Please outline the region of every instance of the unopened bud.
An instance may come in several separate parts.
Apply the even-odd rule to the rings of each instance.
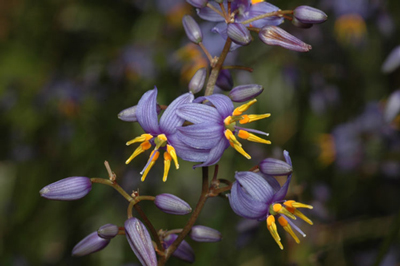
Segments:
[[[264,90],[262,86],[257,84],[249,84],[245,85],[241,85],[234,88],[229,92],[229,97],[235,102],[244,102],[254,98],[261,94]]]
[[[107,239],[111,239],[117,235],[119,231],[119,230],[118,226],[111,224],[107,224],[100,227],[97,232],[100,237]]]
[[[268,45],[277,45],[287,49],[302,52],[306,52],[311,50],[311,45],[307,44],[280,28],[275,26],[266,26],[261,29],[259,33],[259,37],[262,41]]]
[[[306,24],[315,24],[322,23],[326,21],[328,17],[327,16],[324,12],[318,9],[309,6],[303,5],[298,7],[294,10],[293,16],[299,21]]]
[[[75,200],[82,198],[89,193],[92,187],[92,184],[90,179],[86,177],[70,177],[63,179],[48,185],[41,189],[39,193],[42,197],[53,200],[62,200],[66,201]]]
[[[229,38],[235,43],[241,45],[247,45],[252,41],[252,37],[249,30],[246,27],[246,26],[240,23],[229,23],[227,29],[227,33]]]
[[[72,256],[84,256],[98,251],[103,249],[104,248],[109,244],[110,240],[100,237],[96,231],[92,233],[79,242],[73,249],[72,252]]]
[[[189,204],[178,197],[174,195],[166,193],[155,196],[154,204],[162,211],[166,213],[178,215],[184,215],[190,213],[192,210]]]
[[[206,6],[208,2],[208,0],[186,0],[189,4],[193,6],[198,8],[202,8]]]
[[[297,19],[294,17],[293,16],[292,23],[293,25],[299,28],[304,28],[302,29],[310,28],[314,25],[313,24],[309,24],[301,22]]]
[[[193,250],[191,246],[184,240],[179,244],[179,245],[172,255],[172,256],[177,257],[177,258],[187,262],[192,263],[195,261],[195,255]],[[164,244],[164,248],[166,249],[175,241],[178,236],[175,234],[171,234],[165,237],[163,242]]]
[[[259,167],[260,172],[268,175],[275,176],[284,176],[289,174],[293,171],[292,166],[285,162],[277,159],[271,158],[267,158],[260,162]]]
[[[217,79],[216,84],[219,88],[225,91],[229,91],[232,89],[233,85],[233,79],[231,74],[229,70],[225,69],[224,69],[220,71],[220,72]]]
[[[222,237],[221,233],[218,231],[214,229],[205,226],[199,225],[195,226],[193,226],[191,232],[190,231],[190,236],[194,241],[201,242],[216,242],[221,241]]]
[[[188,86],[190,91],[194,94],[200,92],[204,85],[206,77],[206,68],[200,68],[202,69],[198,69],[192,78]]]
[[[201,42],[203,37],[202,34],[202,32],[199,26],[195,20],[190,16],[189,15],[185,15],[182,20],[183,25],[185,32],[187,36],[192,42],[197,44]]]

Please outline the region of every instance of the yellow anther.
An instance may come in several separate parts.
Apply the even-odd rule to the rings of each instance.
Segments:
[[[142,134],[142,135],[131,140],[126,143],[127,147],[128,146],[134,143],[138,142],[142,142],[147,141],[153,138],[154,137],[150,134]]]
[[[270,232],[272,236],[276,242],[279,246],[281,250],[283,250],[283,246],[280,241],[281,239],[277,231],[277,227],[275,221],[275,219],[273,215],[269,215],[267,218],[266,222],[267,224],[267,228]]]
[[[280,216],[278,219],[279,224],[284,228],[284,230],[290,234],[296,242],[298,245],[300,242],[300,241],[298,237],[295,234],[288,222],[283,216]]]
[[[232,119],[232,117],[230,116],[226,117],[224,120],[224,124],[228,126],[229,125],[233,122]]]
[[[242,147],[231,142],[230,143],[230,144],[232,147],[246,158],[249,159],[251,159],[251,156],[247,153],[246,153]]]
[[[233,113],[231,114],[234,116],[238,116],[242,114],[244,112],[248,110],[250,106],[254,104],[258,100],[254,99],[250,101],[249,102],[238,107],[234,109]]]
[[[167,151],[174,161],[174,162],[176,169],[179,169],[178,156],[177,158],[176,152],[173,146],[167,144]]]
[[[125,163],[128,164],[137,156],[143,152],[147,150],[151,147],[151,145],[149,141],[144,141],[144,142],[139,145],[139,146],[133,153],[126,161]]]
[[[295,200],[289,200],[285,202],[284,201],[284,205],[291,208],[304,208],[313,209],[313,206],[309,205],[294,201]]]
[[[226,129],[224,133],[226,138],[231,142],[235,144],[236,145],[241,147],[242,145],[236,138],[233,133],[230,129]]]
[[[159,156],[159,151],[155,150],[153,150],[150,156],[149,161],[151,157],[151,160],[147,167],[145,168],[143,172],[141,172],[142,176],[141,181],[144,181],[148,173],[151,169],[155,163],[156,159],[157,160]],[[154,157],[153,155],[154,153]]]
[[[245,124],[250,123],[254,121],[260,120],[271,116],[271,114],[269,113],[265,114],[257,115],[251,114],[253,115],[242,115],[242,119],[239,120],[240,125],[241,124]]]
[[[167,142],[167,136],[166,138],[165,134],[161,134],[157,136],[154,140],[154,142],[156,145],[155,149],[157,150],[161,147],[164,147]]]
[[[255,135],[244,130],[239,130],[238,135],[239,138],[245,139],[249,141],[260,143],[267,144],[271,144],[271,141],[267,140],[265,140]]]
[[[270,209],[270,212],[272,212],[272,214],[278,213],[283,214],[294,220],[296,220],[296,217],[290,212],[280,204],[279,203],[272,205],[272,209]]]
[[[165,152],[164,155],[164,167],[163,182],[166,182],[167,180],[168,173],[170,168],[172,158],[171,157],[169,153],[167,152]]]

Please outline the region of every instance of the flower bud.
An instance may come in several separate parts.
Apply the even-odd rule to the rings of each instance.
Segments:
[[[318,9],[309,6],[304,5],[297,7],[294,11],[293,16],[299,21],[306,24],[316,24],[325,22],[327,19],[327,15],[322,11]]]
[[[190,213],[192,210],[189,204],[184,201],[178,197],[174,195],[166,193],[155,196],[154,204],[162,211],[166,213],[178,215],[184,215]]]
[[[267,158],[260,162],[259,167],[260,172],[268,175],[275,176],[284,176],[289,174],[293,171],[292,166],[291,166],[285,162],[277,159],[271,158]]]
[[[262,86],[257,84],[246,84],[248,85],[244,85],[238,86],[232,89],[229,93],[229,97],[235,102],[244,102],[254,98],[261,94],[264,90]]]
[[[306,52],[311,50],[311,45],[307,44],[280,28],[275,26],[266,26],[261,29],[259,33],[259,37],[262,41],[268,45],[277,45],[287,49],[302,52]]]
[[[190,16],[189,15],[185,15],[182,20],[183,26],[186,34],[190,41],[197,44],[201,42],[203,37],[202,34],[202,32],[199,26],[195,20]]]
[[[111,224],[107,224],[100,227],[97,232],[100,237],[107,239],[111,239],[115,237],[118,234],[119,230],[118,226]]]
[[[387,74],[392,72],[400,66],[400,46],[398,46],[392,50],[385,60],[381,68],[382,72]]]
[[[80,199],[89,193],[92,187],[92,184],[90,179],[86,177],[69,177],[64,179],[63,179],[48,185],[41,189],[39,192],[42,197],[53,200],[63,200],[67,201]]]
[[[196,225],[198,226],[193,226],[191,232],[190,231],[190,236],[194,241],[201,242],[217,242],[222,240],[222,236],[220,232],[214,229],[204,226],[200,225]]]
[[[77,245],[75,245],[72,251],[72,256],[82,256],[90,254],[98,251],[103,249],[104,248],[109,244],[110,240],[108,239],[101,238],[96,231],[92,233],[79,242]]]
[[[195,255],[193,250],[191,246],[184,240],[179,244],[179,245],[172,255],[172,256],[177,257],[177,258],[187,262],[192,263],[195,261]],[[165,237],[163,242],[164,244],[164,248],[167,249],[175,240],[179,236],[175,234],[171,234]]]
[[[384,118],[387,123],[391,123],[396,117],[400,112],[400,90],[396,90],[396,91],[392,93],[387,101],[384,111]]]
[[[131,248],[143,266],[156,266],[157,262],[156,255],[152,243],[150,236],[147,230],[143,224],[138,219],[133,217],[125,221],[125,228],[126,236]]]
[[[138,121],[136,115],[136,111],[137,105],[130,107],[123,110],[118,114],[118,118],[123,121],[130,122],[136,122]],[[158,115],[161,111],[161,108],[157,103],[157,113]]]
[[[192,78],[188,86],[190,91],[194,94],[200,92],[204,85],[206,77],[206,68],[200,68],[202,69],[198,69]]]
[[[229,91],[232,89],[233,85],[233,80],[232,76],[229,71],[230,70],[224,69],[220,71],[220,72],[217,79],[216,84],[219,88],[225,91]]]
[[[229,23],[227,29],[227,33],[229,38],[235,43],[241,45],[247,45],[252,41],[252,37],[249,30],[246,27],[246,26],[240,23]]]
[[[208,2],[208,0],[186,0],[189,4],[193,6],[198,8],[202,8],[206,6]]]
[[[299,28],[305,28],[303,29],[310,28],[314,25],[313,24],[309,24],[300,22],[299,20],[294,17],[293,16],[292,23],[293,25]]]

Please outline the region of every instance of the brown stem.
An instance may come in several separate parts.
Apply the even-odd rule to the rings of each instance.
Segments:
[[[113,181],[101,178],[91,178],[91,182],[94,183],[104,184],[112,187],[120,193],[127,201],[131,202],[133,199],[127,192],[114,181],[113,183]]]
[[[211,65],[212,65],[213,61],[213,59],[211,55],[204,45],[202,44],[204,43],[200,42],[199,45],[203,51],[206,55]]]
[[[253,68],[242,66],[237,65],[234,65],[230,66],[223,66],[222,69],[235,69],[244,70],[249,72],[253,72]]]

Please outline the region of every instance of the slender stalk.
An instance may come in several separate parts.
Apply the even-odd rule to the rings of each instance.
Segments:
[[[163,247],[157,232],[156,230],[139,205],[138,206],[137,204],[133,206],[137,212],[138,212],[142,219],[144,224],[146,225],[150,232],[157,246],[157,249],[163,252],[164,251],[164,247]]]
[[[230,66],[223,66],[222,69],[235,69],[244,70],[249,72],[253,72],[253,68],[242,66],[237,65],[234,65]]]
[[[204,45],[202,44],[204,43],[200,42],[199,45],[203,51],[206,55],[210,63],[211,66],[213,62],[213,59],[211,55]]]
[[[112,187],[120,193],[127,201],[131,202],[133,199],[123,188],[118,185],[118,183],[114,182],[113,181],[101,178],[91,178],[91,182],[94,183],[104,184]]]
[[[224,14],[209,3],[207,3],[207,7],[208,7],[217,13],[222,17],[225,19],[225,18]]]
[[[281,11],[276,11],[268,13],[263,14],[241,22],[243,24],[248,24],[254,21],[268,17],[277,16],[279,16],[287,14],[293,14],[293,10],[279,10]]]
[[[184,230],[182,229],[172,229],[174,230],[169,230],[162,235],[165,237],[171,234],[178,234],[182,232]]]
[[[229,20],[229,15],[226,11],[224,6],[223,3],[219,3],[220,6],[226,22],[230,21]]]

